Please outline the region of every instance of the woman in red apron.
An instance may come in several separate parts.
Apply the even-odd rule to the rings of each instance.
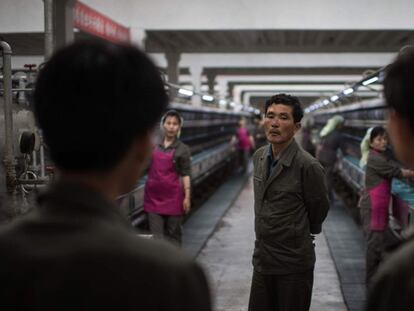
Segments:
[[[366,266],[366,275],[367,285],[377,269],[384,255],[384,243],[385,231],[388,227],[389,211],[389,207],[391,202],[396,209],[394,213],[399,213],[402,223],[407,221],[408,206],[400,199],[392,195],[391,190],[391,183],[393,178],[410,177],[414,176],[414,172],[406,169],[402,169],[398,163],[386,156],[386,149],[388,141],[385,129],[379,126],[373,128],[370,135],[370,148],[367,161],[365,177],[365,189],[360,202],[362,221],[367,241]]]
[[[161,124],[161,129],[163,133],[163,138],[160,144],[157,144],[154,148],[144,193],[144,210],[148,213],[149,225],[151,233],[158,238],[165,238],[181,245],[183,215],[189,212],[191,204],[190,189],[191,163],[191,155],[189,147],[179,140],[179,136],[183,121],[179,113],[174,110],[170,110],[162,117]]]

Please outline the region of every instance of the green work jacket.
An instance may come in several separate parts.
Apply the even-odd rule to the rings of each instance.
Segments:
[[[324,170],[320,163],[308,153],[299,147],[295,140],[283,151],[277,164],[271,175],[267,178],[269,144],[256,151],[254,155],[254,192],[255,228],[256,238],[253,259],[253,264],[256,271],[266,274],[281,274],[300,273],[314,268],[315,259],[314,247],[311,234],[317,234],[321,232],[322,223],[327,215],[329,204],[326,186],[324,180]]]

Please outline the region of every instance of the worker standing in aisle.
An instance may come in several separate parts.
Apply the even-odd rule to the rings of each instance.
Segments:
[[[324,182],[324,170],[318,161],[298,146],[294,138],[295,133],[300,129],[303,112],[299,101],[296,97],[284,94],[277,94],[266,101],[264,126],[267,139],[269,143],[256,151],[253,158],[254,164],[255,233],[256,237],[253,259],[254,267],[249,304],[249,311],[305,311],[309,310],[312,295],[315,254],[312,235],[321,233],[322,224],[327,214],[329,207],[326,186]]]
[[[334,197],[334,192],[333,187],[334,181],[335,167],[337,160],[337,151],[339,148],[343,148],[343,137],[340,130],[344,123],[344,118],[339,115],[335,115],[334,117],[330,118],[320,133],[320,139],[321,139],[316,151],[316,157],[325,169],[325,174],[326,182],[328,189],[329,200],[333,201]]]
[[[375,273],[386,252],[385,246],[387,242],[385,232],[388,226],[389,216],[389,206],[391,202],[395,206],[399,205],[402,206],[402,202],[391,194],[391,183],[393,178],[414,177],[414,171],[401,168],[399,164],[388,157],[386,153],[388,142],[386,130],[380,126],[376,126],[370,132],[370,149],[367,160],[365,178],[365,187],[360,204],[363,227],[366,234],[367,245],[366,260],[366,284],[369,285],[372,277]],[[408,209],[405,209],[404,219],[406,221]],[[395,212],[402,212],[399,208]]]
[[[161,130],[163,134],[161,143],[156,145],[153,150],[151,162],[148,173],[148,177],[145,185],[144,204],[144,209],[148,214],[150,231],[156,238],[165,238],[181,246],[183,216],[190,211],[191,203],[191,155],[189,147],[179,140],[181,129],[184,121],[180,114],[174,110],[170,110],[161,118]]]

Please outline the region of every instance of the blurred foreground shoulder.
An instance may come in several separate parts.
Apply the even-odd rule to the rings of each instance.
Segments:
[[[367,311],[383,311],[387,310],[402,311],[411,311],[414,304],[414,270],[412,269],[414,260],[414,240],[411,239],[386,260],[380,267],[373,280],[372,286],[369,292],[367,306]]]

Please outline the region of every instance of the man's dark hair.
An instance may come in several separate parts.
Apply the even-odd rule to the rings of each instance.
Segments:
[[[100,41],[82,41],[66,47],[54,54],[39,73],[34,94],[34,107],[35,115],[49,149],[52,159],[59,168],[72,171],[105,171],[114,167],[121,159],[136,138],[147,133],[157,122],[169,102],[158,69],[143,52],[130,45],[121,45]]]
[[[371,130],[370,137],[370,142],[372,143],[375,138],[379,136],[382,136],[386,134],[386,131],[384,127],[380,126],[376,126]]]
[[[294,120],[295,123],[300,122],[303,116],[303,110],[300,103],[299,99],[297,97],[282,93],[280,94],[276,94],[266,101],[265,106],[265,114],[266,114],[269,107],[274,104],[281,104],[286,105],[292,107],[292,112]]]
[[[396,60],[386,68],[384,83],[384,93],[387,106],[394,110],[400,115],[408,119],[412,130],[414,131],[414,46],[403,50]]]

